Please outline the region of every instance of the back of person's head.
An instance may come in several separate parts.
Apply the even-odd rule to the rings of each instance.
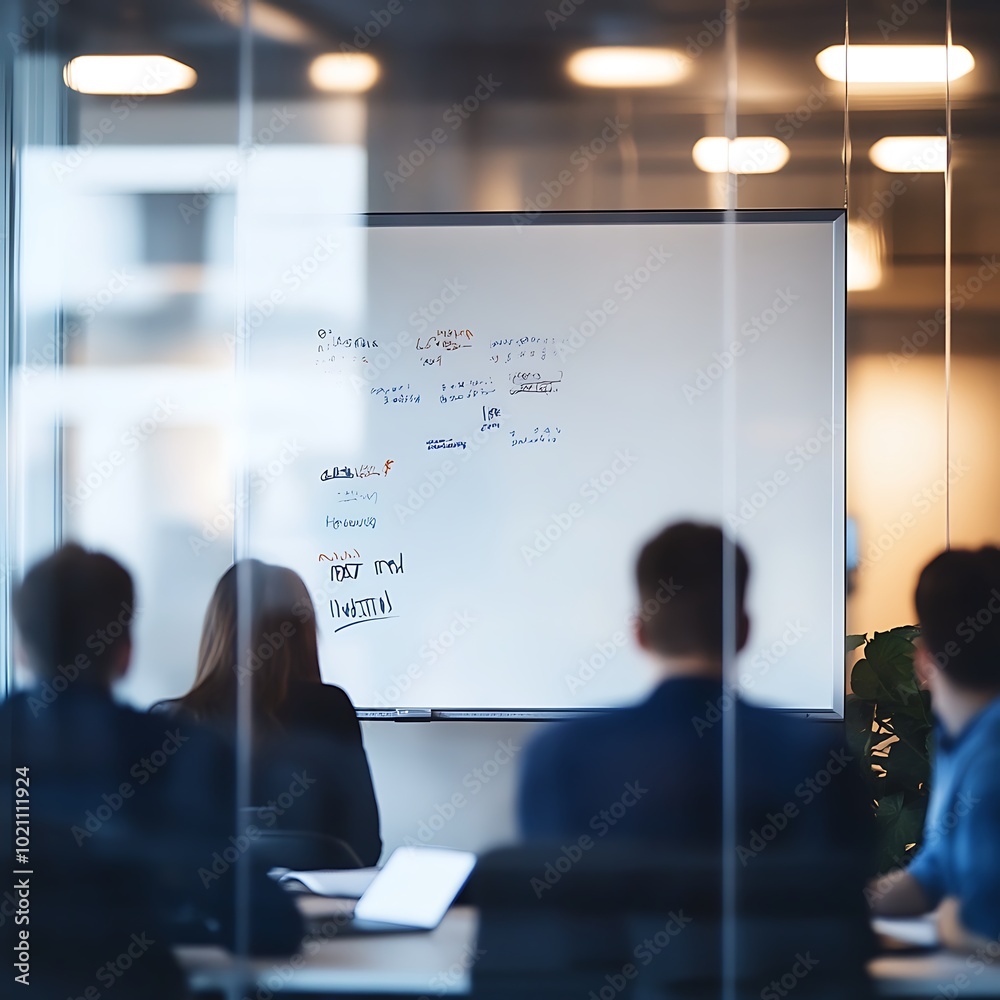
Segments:
[[[731,588],[736,627],[735,638],[737,650],[746,642],[747,626],[744,604],[749,568],[745,553],[739,545],[729,542],[718,526],[681,522],[667,527],[644,545],[637,560],[636,573],[640,601],[639,626],[642,641],[653,651],[665,656],[702,657],[721,660],[724,640],[723,618],[725,588]],[[732,572],[730,581],[725,571],[727,545],[730,549]]]
[[[924,643],[939,669],[958,687],[982,691],[1000,689],[1000,549],[992,546],[976,550],[947,550],[931,560],[920,574],[915,596],[915,603]]]
[[[238,687],[250,683],[255,720],[269,722],[286,699],[291,681],[321,682],[318,653],[315,610],[303,579],[290,569],[250,559],[235,563],[220,579],[207,608],[200,642],[195,683],[189,693],[177,701],[181,708],[200,720],[232,723],[235,718]]]
[[[123,672],[127,665],[131,647],[130,630],[135,613],[133,580],[127,570],[109,555],[87,551],[77,544],[67,544],[32,567],[14,593],[12,605],[14,617],[30,669],[41,680],[49,681],[61,675],[83,682],[107,686]]]

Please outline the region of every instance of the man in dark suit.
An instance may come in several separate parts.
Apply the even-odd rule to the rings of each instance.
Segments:
[[[20,646],[37,683],[1,705],[0,796],[21,804],[0,833],[4,862],[19,871],[28,905],[0,906],[0,923],[10,936],[8,954],[17,946],[28,996],[93,998],[114,987],[114,997],[172,998],[187,995],[169,946],[179,942],[214,942],[277,955],[296,950],[303,925],[289,898],[260,872],[238,870],[252,835],[237,828],[231,759],[210,734],[187,722],[137,712],[115,702],[110,689],[129,669],[135,597],[129,572],[111,558],[70,544],[34,566],[13,599]],[[246,902],[238,915],[237,898]]]
[[[775,843],[784,850],[820,852],[836,844],[864,857],[871,818],[852,759],[841,746],[839,726],[801,721],[743,703],[723,685],[724,606],[731,610],[732,642],[737,652],[745,647],[751,626],[743,604],[750,569],[744,552],[716,527],[682,522],[665,529],[642,548],[636,570],[641,610],[636,625],[636,641],[654,662],[662,681],[643,703],[596,717],[554,724],[526,750],[519,801],[520,826],[525,837],[536,840],[573,838],[586,848],[605,839],[629,838],[685,850],[713,850],[723,846],[724,799],[729,791],[735,821],[726,848],[737,851],[740,871]],[[734,741],[724,749],[724,734],[731,719]],[[727,789],[724,772],[734,779]]]

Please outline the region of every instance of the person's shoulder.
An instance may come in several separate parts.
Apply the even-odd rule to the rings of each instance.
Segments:
[[[979,733],[973,732],[977,744],[981,752],[992,752],[996,750],[1000,751],[1000,696],[987,706],[984,710],[981,729]]]
[[[993,800],[1000,800],[1000,716],[987,720],[988,725],[977,736],[974,753],[965,754],[964,768],[959,782],[961,790],[976,797],[988,796]]]
[[[330,704],[339,706],[348,710],[353,713],[355,708],[351,699],[345,690],[337,685],[325,683],[317,685],[319,692],[319,697],[323,699]]]
[[[355,708],[347,692],[342,688],[334,684],[299,681],[293,681],[288,686],[287,703],[295,709],[324,713],[335,712],[355,714]]]
[[[278,712],[278,718],[287,729],[317,731],[324,735],[354,739],[359,738],[360,730],[354,706],[350,698],[344,690],[336,685],[311,682],[292,682],[289,687],[285,703]]]
[[[810,719],[777,709],[741,702],[737,735],[737,739],[742,739],[758,754],[769,748],[784,757],[801,761],[815,760],[818,764],[831,755],[844,754],[845,741],[842,724],[822,719]]]
[[[178,710],[170,711],[155,708],[140,710],[127,705],[118,704],[117,708],[121,714],[122,723],[137,733],[141,733],[146,740],[164,744],[168,753],[171,748],[189,747],[193,750],[212,754],[227,750],[229,742],[222,731],[204,724],[183,711]]]
[[[810,718],[782,709],[752,703],[741,698],[739,702],[740,717],[744,725],[753,726],[759,729],[769,729],[779,736],[811,742],[821,741],[831,736],[838,727],[835,722],[828,722],[824,719]]]
[[[639,714],[636,707],[629,706],[543,723],[544,727],[531,742],[532,756],[541,757],[554,755],[571,756],[596,750],[610,743],[617,745],[630,734],[634,735]]]

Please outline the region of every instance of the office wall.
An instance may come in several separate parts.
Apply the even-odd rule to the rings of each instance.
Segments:
[[[516,838],[515,795],[524,749],[539,727],[559,723],[460,722],[409,723],[367,722],[362,727],[380,808],[385,857],[395,847],[415,843],[479,850],[509,842]]]
[[[914,622],[913,592],[921,567],[946,545],[946,487],[950,492],[952,546],[1000,545],[1000,468],[995,460],[1000,448],[1000,357],[983,349],[954,356],[952,370],[950,449],[946,450],[945,375],[940,344],[906,360],[888,337],[886,350],[855,356],[848,369],[848,511],[857,519],[861,558],[856,590],[848,605],[848,631],[869,632]]]

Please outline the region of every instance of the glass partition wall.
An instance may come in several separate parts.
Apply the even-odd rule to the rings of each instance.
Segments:
[[[548,212],[712,210],[722,222],[714,301],[704,303],[705,384],[720,400],[717,453],[698,470],[718,500],[690,514],[722,524],[736,543],[749,532],[738,438],[757,411],[752,369],[733,353],[756,314],[741,297],[740,217],[745,210],[846,211],[846,363],[841,426],[755,426],[761,441],[787,443],[787,459],[762,479],[780,484],[813,460],[835,464],[845,448],[846,520],[830,538],[845,549],[846,633],[870,633],[913,623],[912,591],[919,568],[940,548],[996,540],[994,405],[997,199],[986,173],[995,143],[997,13],[975,2],[794,4],[784,0],[529,4],[248,2],[113,4],[77,1],[4,10],[8,204],[5,226],[5,583],[13,588],[32,564],[68,540],[113,555],[132,571],[137,589],[132,665],[116,695],[141,710],[190,692],[205,661],[206,607],[234,559],[297,564],[317,618],[321,676],[373,711],[361,723],[381,818],[383,858],[403,844],[484,849],[513,841],[521,750],[551,721],[526,713],[401,726],[385,719],[436,669],[453,669],[464,635],[461,589],[443,595],[406,661],[387,673],[370,705],[345,682],[354,634],[339,617],[369,613],[341,602],[342,585],[369,558],[382,563],[371,607],[384,616],[404,554],[368,551],[376,519],[394,524],[391,454],[347,459],[366,432],[372,392],[390,406],[417,392],[393,368],[384,333],[370,328],[386,305],[375,296],[381,260],[363,215],[504,212],[510,225],[529,226]],[[235,578],[237,840],[254,824],[255,678],[285,642],[313,627],[309,614],[274,619],[262,640],[255,568],[240,561]],[[734,997],[746,943],[737,920],[748,838],[737,809],[738,715],[722,709],[724,980]],[[735,550],[725,549],[725,692],[772,670],[787,670],[810,623],[789,619],[783,631],[752,633],[740,657]],[[459,337],[462,325],[443,274],[440,295],[414,303],[409,336]],[[907,812],[911,834],[879,857],[901,863],[917,838],[927,790],[919,782],[879,809]],[[9,590],[4,592],[5,686],[29,685],[8,622]],[[230,890],[246,913],[252,873],[240,862]],[[852,664],[834,662],[840,718]],[[793,384],[806,377],[790,356],[779,377]],[[797,299],[794,288],[774,287],[774,310]],[[515,287],[509,288],[512,327],[523,323]],[[805,574],[790,545],[782,572]],[[387,382],[364,369],[385,354]],[[237,951],[247,951],[250,927],[238,926]],[[74,678],[51,678],[53,698]]]

